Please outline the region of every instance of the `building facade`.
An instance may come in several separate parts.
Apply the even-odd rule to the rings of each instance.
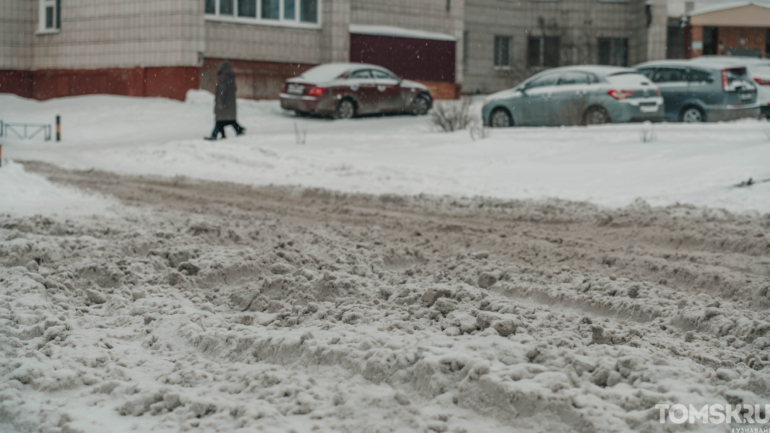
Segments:
[[[770,1],[766,0],[741,1],[709,0],[670,0],[668,23],[667,57],[673,59],[681,59],[698,57],[702,55],[732,55],[756,57],[767,57],[770,52]]]
[[[318,64],[330,62],[365,62],[382,64],[405,78],[426,83],[438,98],[456,98],[461,93],[486,93],[508,88],[544,68],[585,63],[628,65],[666,57],[666,0],[180,0],[0,0],[0,91],[40,99],[98,93],[183,99],[188,89],[214,89],[218,63],[229,59],[236,73],[239,98],[276,99],[284,80]]]
[[[432,50],[437,39],[449,39],[457,47],[455,35],[462,34],[464,0],[392,0],[387,2],[365,0],[0,0],[0,91],[38,99],[98,93],[138,96],[156,96],[183,99],[188,89],[214,89],[218,62],[224,59],[231,60],[237,75],[239,97],[260,99],[276,98],[284,80],[320,63],[349,61],[351,57],[351,26],[388,29],[395,46],[403,38],[400,32],[419,31],[426,50]],[[463,54],[456,48],[449,62],[443,62],[444,68],[451,68],[440,81],[427,83],[439,93],[455,97],[463,76],[455,73]]]
[[[601,64],[629,66],[646,61],[665,58],[667,3],[663,0],[466,0],[464,39],[465,55],[463,65],[464,73],[463,90],[469,93],[487,93],[511,87],[533,74],[550,67],[580,64]]]

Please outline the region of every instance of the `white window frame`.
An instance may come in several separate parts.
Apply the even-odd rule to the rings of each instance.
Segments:
[[[293,20],[284,18],[284,0],[279,1],[279,19],[266,19],[262,18],[262,0],[256,0],[256,18],[248,17],[242,17],[238,15],[238,0],[233,0],[233,15],[220,15],[220,0],[214,0],[215,4],[215,13],[211,14],[205,13],[205,20],[210,21],[256,25],[260,25],[314,29],[320,29],[322,26],[322,4],[323,0],[317,0],[317,6],[318,22],[314,23],[300,22],[300,3],[304,0],[295,0],[295,16]]]
[[[61,8],[60,0],[38,0],[39,5],[38,10],[38,28],[35,34],[53,34],[60,33],[60,6]],[[53,8],[53,27],[47,27],[47,8]]]

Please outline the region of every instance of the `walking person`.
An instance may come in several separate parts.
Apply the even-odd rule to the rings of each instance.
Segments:
[[[215,116],[216,124],[210,137],[205,137],[206,140],[217,140],[220,132],[224,140],[226,137],[224,127],[230,125],[234,127],[237,136],[245,133],[245,128],[238,124],[236,120],[236,89],[235,74],[228,61],[224,60],[219,66],[217,83],[215,93]]]

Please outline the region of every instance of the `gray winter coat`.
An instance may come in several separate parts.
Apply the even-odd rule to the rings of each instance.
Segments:
[[[215,94],[215,109],[216,121],[232,121],[236,120],[236,91],[235,74],[228,61],[224,61],[219,65],[218,77]]]

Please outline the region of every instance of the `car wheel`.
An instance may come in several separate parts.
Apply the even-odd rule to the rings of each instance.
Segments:
[[[356,107],[353,101],[347,99],[343,99],[338,105],[335,114],[335,118],[340,119],[350,119],[355,117],[356,111]]]
[[[703,114],[699,108],[695,107],[689,107],[683,111],[681,117],[681,121],[685,123],[698,123],[703,122]]]
[[[605,109],[597,106],[598,107],[591,107],[584,113],[583,120],[583,125],[599,125],[609,123],[610,119],[609,115]]]
[[[513,126],[513,121],[511,116],[509,112],[503,108],[499,108],[494,110],[490,116],[490,126],[497,128],[502,128],[509,127]]]
[[[430,101],[428,97],[424,95],[417,95],[413,100],[411,106],[411,113],[414,115],[426,115],[430,109]]]

